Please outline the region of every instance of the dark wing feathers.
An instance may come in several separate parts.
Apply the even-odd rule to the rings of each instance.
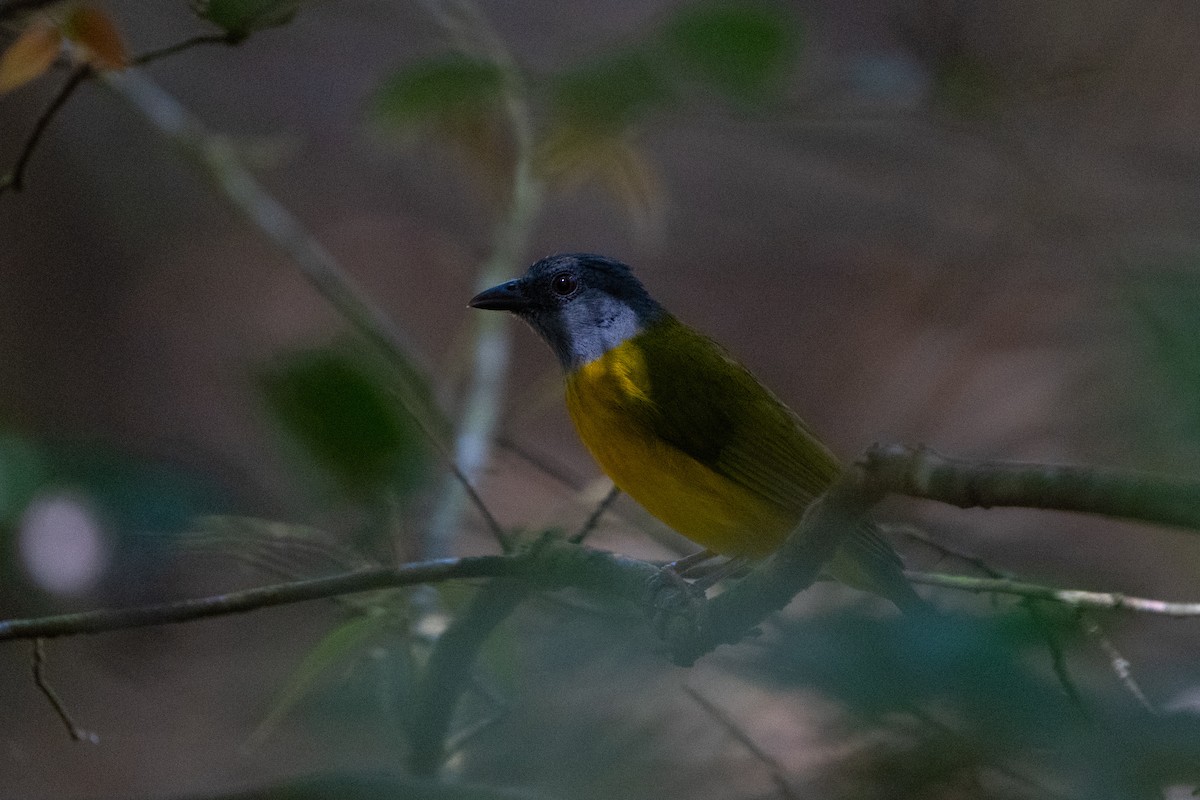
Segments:
[[[647,363],[652,405],[658,412],[656,431],[672,445],[722,475],[788,511],[798,513],[834,481],[840,470],[834,457],[790,410],[717,344],[670,318],[660,322],[655,334],[637,339]]]
[[[655,432],[674,447],[796,517],[836,479],[841,469],[836,459],[803,422],[716,343],[665,315],[651,335],[636,339],[645,356],[651,402],[644,409],[656,417],[651,424]],[[888,597],[905,612],[926,607],[903,576],[901,560],[872,523],[864,523],[842,544],[841,557],[835,557],[829,567],[838,578]]]

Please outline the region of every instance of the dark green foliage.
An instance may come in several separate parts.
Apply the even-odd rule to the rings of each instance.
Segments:
[[[262,386],[269,410],[316,464],[324,469],[348,495],[363,499],[388,489],[406,493],[414,488],[425,471],[428,460],[427,444],[417,423],[403,410],[386,378],[363,359],[333,350],[313,350],[295,354],[262,376]]]
[[[2,434],[0,438],[0,525],[7,526],[15,523],[35,494],[49,478],[50,466],[45,450],[29,439],[11,434]]]
[[[937,107],[955,116],[967,119],[979,119],[996,110],[1006,98],[1006,88],[997,74],[983,61],[964,54],[947,55],[937,64],[933,80],[933,98]]]
[[[706,84],[738,100],[759,100],[779,85],[794,61],[799,49],[801,30],[797,19],[783,7],[740,3],[702,5],[680,11],[663,27],[661,35],[664,53],[671,58],[680,74]]]
[[[1191,441],[1200,441],[1200,317],[1196,314],[1200,306],[1200,276],[1193,267],[1188,266],[1174,270],[1155,270],[1144,273],[1126,283],[1124,296],[1142,333],[1141,341],[1170,389],[1170,407],[1181,410],[1183,417],[1182,427]],[[1159,422],[1164,422],[1161,404],[1148,417]]]
[[[618,131],[646,116],[649,112],[660,109],[673,99],[673,91],[649,54],[630,51],[567,70],[556,77],[553,83],[553,102],[560,122],[572,127]]]
[[[375,112],[378,120],[395,125],[403,125],[433,120],[445,114],[477,111],[494,107],[501,96],[504,78],[502,70],[494,64],[457,54],[451,54],[426,60],[396,71],[381,86],[375,98]]]
[[[1046,783],[1073,787],[1064,795],[1103,798],[1159,796],[1142,792],[1168,779],[1194,782],[1200,762],[1200,720],[1189,714],[1160,718],[1146,712],[1114,679],[1108,687],[1088,691],[1086,707],[1052,667],[1047,639],[1066,650],[1079,642],[1079,625],[1072,615],[1050,605],[1040,605],[1036,616],[1019,604],[988,619],[952,617],[918,619],[911,617],[874,618],[855,613],[775,622],[772,636],[748,663],[748,671],[776,687],[812,689],[840,703],[863,732],[890,733],[886,745],[867,748],[842,760],[840,773],[857,787],[854,797],[921,798],[939,796],[1010,797],[1048,796],[1035,788]],[[1031,769],[1028,778],[1011,765]],[[992,792],[981,787],[1012,784]],[[1035,779],[1039,767],[1050,771]]]
[[[235,41],[239,41],[258,31],[287,24],[299,10],[300,0],[195,0],[192,7],[198,16],[211,22],[221,28]]]
[[[537,800],[532,795],[510,790],[418,779],[397,775],[378,773],[332,773],[305,777],[230,794],[208,794],[201,796],[206,800]]]

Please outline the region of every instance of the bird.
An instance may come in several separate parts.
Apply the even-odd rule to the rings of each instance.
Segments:
[[[651,296],[627,264],[601,254],[565,253],[544,258],[531,265],[523,276],[479,292],[467,304],[475,309],[508,311],[530,325],[552,349],[565,373],[565,404],[581,441],[613,483],[661,521],[710,553],[748,561],[763,559],[779,547],[809,505],[837,479],[843,467],[809,427],[748,370],[715,341],[678,320]],[[862,523],[848,536],[824,568],[835,580],[884,596],[903,611],[925,610],[926,604],[906,581],[899,557],[871,522]]]

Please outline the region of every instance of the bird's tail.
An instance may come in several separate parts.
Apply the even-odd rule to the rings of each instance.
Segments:
[[[903,563],[892,547],[884,540],[875,526],[870,523],[864,523],[845,541],[825,568],[836,579],[853,587],[879,595],[889,600],[906,614],[932,614],[932,607],[918,595],[903,574]]]

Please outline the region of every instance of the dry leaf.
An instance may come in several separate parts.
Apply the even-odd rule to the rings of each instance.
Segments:
[[[107,70],[121,69],[128,65],[129,57],[118,28],[107,12],[94,6],[80,5],[71,10],[64,26],[64,33],[83,50],[83,59],[96,69]]]
[[[62,37],[57,29],[45,23],[36,23],[24,30],[0,57],[0,92],[7,92],[42,75],[53,63],[60,50]]]

